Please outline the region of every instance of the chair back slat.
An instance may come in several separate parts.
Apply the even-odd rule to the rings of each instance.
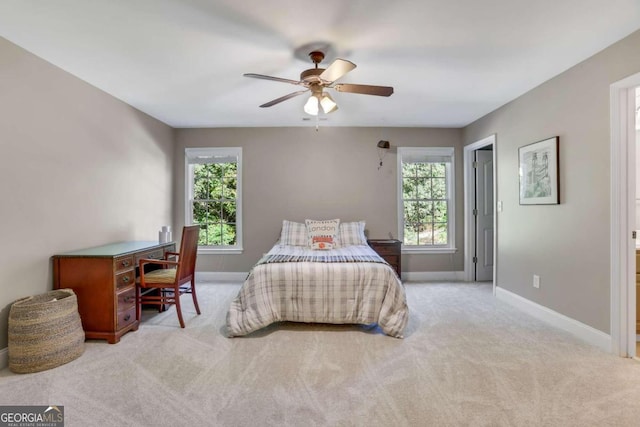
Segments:
[[[176,276],[180,283],[185,279],[191,277],[195,274],[195,269],[200,225],[184,226],[181,240],[178,271],[176,272]]]

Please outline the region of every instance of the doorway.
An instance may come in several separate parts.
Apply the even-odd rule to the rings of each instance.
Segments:
[[[640,85],[640,73],[638,73],[610,85],[611,155],[610,169],[611,173],[611,208],[610,231],[611,237],[610,252],[611,332],[610,330],[612,352],[623,357],[636,357],[636,319],[636,241],[634,234],[636,227],[636,170],[638,166],[636,160],[636,90]]]
[[[492,281],[495,296],[496,276],[497,221],[496,214],[496,139],[495,134],[464,147],[465,225],[465,281]]]
[[[475,240],[475,253],[473,259],[474,281],[493,281],[493,248],[494,244],[493,239],[494,206],[493,189],[493,146],[489,145],[478,149],[473,152],[475,160],[473,161],[474,172],[475,205],[472,212],[474,219],[473,232]]]
[[[635,333],[636,335],[635,354],[636,360],[640,355],[640,282],[638,279],[640,270],[640,266],[638,262],[638,254],[640,254],[638,237],[637,234],[640,229],[640,146],[640,86],[635,88],[635,102],[634,106],[635,120],[635,147],[636,151],[635,160],[635,216],[636,248],[634,252],[635,256],[631,258],[635,260],[635,270],[636,274],[635,281]]]

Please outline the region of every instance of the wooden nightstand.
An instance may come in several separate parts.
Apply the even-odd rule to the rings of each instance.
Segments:
[[[369,245],[373,249],[394,268],[397,273],[399,278],[401,278],[401,241],[394,239],[368,239],[367,241]]]

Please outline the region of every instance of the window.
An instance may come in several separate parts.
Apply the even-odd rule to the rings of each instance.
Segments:
[[[199,247],[199,252],[217,252],[240,253],[242,249],[242,227],[241,184],[242,148],[187,148],[185,152],[186,186],[186,224],[200,224]]]
[[[443,148],[425,147],[399,147],[398,152],[398,198],[399,238],[403,243],[403,252],[431,252],[450,253],[455,252],[454,213],[454,149],[450,147]]]

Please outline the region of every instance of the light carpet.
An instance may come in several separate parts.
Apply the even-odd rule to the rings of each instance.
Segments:
[[[285,324],[270,327],[246,337],[229,339],[223,334],[226,310],[241,285],[237,283],[198,284],[202,315],[196,316],[189,296],[183,297],[186,329],[180,329],[174,310],[163,313],[146,312],[139,331],[126,334],[118,345],[110,345],[101,341],[88,341],[85,354],[73,362],[45,372],[17,375],[6,369],[0,372],[0,405],[65,405],[65,426],[522,426],[640,426],[640,363],[609,354],[525,314],[491,296],[491,285],[460,283],[406,283],[410,318],[404,340],[387,337],[377,327]]]

